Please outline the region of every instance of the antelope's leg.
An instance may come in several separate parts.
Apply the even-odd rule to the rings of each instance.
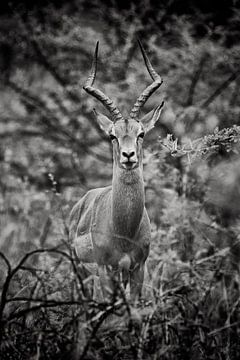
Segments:
[[[138,300],[141,296],[142,286],[143,286],[144,274],[144,264],[139,264],[135,269],[130,272],[130,289],[131,299],[134,301]]]
[[[75,248],[77,254],[78,260],[83,262],[84,263],[93,263],[95,262],[93,248],[93,244],[92,240],[91,235],[90,233],[82,235],[81,235],[75,238],[73,242],[73,244]]]
[[[122,280],[121,278],[123,286],[126,290],[127,285],[129,281],[129,270],[125,269],[123,269],[121,274]]]
[[[103,296],[104,299],[108,297],[109,295],[113,293],[113,286],[110,273],[105,265],[99,265],[98,269],[100,282],[101,287]]]

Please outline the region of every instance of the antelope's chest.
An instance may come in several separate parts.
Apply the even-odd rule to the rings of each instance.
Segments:
[[[126,254],[135,253],[135,246],[134,242],[130,239],[126,239],[125,237],[119,236],[112,236],[111,234],[107,234],[110,236],[98,235],[97,237],[93,237],[93,244],[95,256],[98,264],[106,264],[114,266],[118,266],[120,259]]]
[[[149,251],[149,241],[143,241],[142,237],[139,240],[139,233],[134,240],[125,236],[113,236],[109,234],[109,237],[104,237],[98,236],[93,243],[94,247],[94,251],[96,262],[100,265],[110,265],[117,268],[120,262],[124,257],[126,253],[131,261],[131,267],[138,263],[144,262],[148,255]]]
[[[141,201],[137,207],[132,198],[127,207],[123,208],[120,205],[117,212],[113,212],[111,207],[109,205],[111,198],[111,192],[107,193],[103,193],[95,201],[92,214],[91,229],[91,233],[94,257],[99,265],[109,265],[118,267],[120,261],[127,254],[131,260],[131,263],[141,262],[147,257],[150,237],[145,235],[146,224],[144,222],[145,215],[143,216],[142,209],[142,205]],[[131,203],[134,203],[134,208],[132,207]]]

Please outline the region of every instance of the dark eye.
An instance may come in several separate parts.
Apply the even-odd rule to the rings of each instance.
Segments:
[[[112,141],[116,139],[116,138],[117,137],[112,134],[108,135],[110,136],[110,138]]]
[[[141,132],[138,136],[138,138],[144,138],[144,134],[145,136],[144,132]]]

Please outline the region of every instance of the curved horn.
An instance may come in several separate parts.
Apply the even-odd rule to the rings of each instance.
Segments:
[[[138,39],[138,43],[140,47],[145,64],[150,75],[153,81],[153,83],[146,88],[138,98],[133,107],[130,113],[130,117],[134,119],[136,119],[138,116],[141,109],[150,96],[161,86],[162,82],[163,82],[161,78],[153,68],[151,63],[140,41]]]
[[[97,41],[95,51],[94,57],[93,59],[91,72],[84,86],[83,87],[84,90],[91,95],[99,100],[109,111],[113,118],[114,123],[118,120],[122,119],[122,116],[120,112],[117,108],[112,100],[101,91],[100,90],[93,87],[97,71],[98,50],[99,45],[99,41]]]

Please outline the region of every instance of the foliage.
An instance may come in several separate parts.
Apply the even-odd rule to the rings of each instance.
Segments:
[[[235,42],[226,47],[226,36],[218,26],[214,31],[203,20],[197,24],[187,15],[169,16],[167,7],[158,9],[158,21],[149,21],[146,33],[144,20],[152,7],[124,9],[123,13],[110,6],[108,15],[96,5],[89,13],[80,1],[74,13],[67,4],[58,10],[49,7],[27,13],[13,9],[12,20],[6,19],[6,30],[0,29],[2,43],[8,43],[13,55],[1,77],[0,182],[0,282],[1,292],[0,315],[0,359],[30,359],[109,359],[238,359],[240,354],[239,339],[239,229],[240,179],[239,142],[240,138],[239,115],[239,45]],[[97,127],[91,113],[96,102],[80,90],[88,73],[96,39],[100,40],[100,60],[97,77],[98,85],[116,101],[123,113],[127,113],[139,92],[147,81],[142,60],[136,46],[136,36],[141,36],[150,58],[164,80],[161,90],[145,106],[146,113],[165,98],[165,105],[160,124],[145,138],[144,170],[146,202],[152,225],[151,253],[147,262],[142,302],[132,305],[118,281],[111,301],[103,300],[95,273],[79,265],[68,239],[68,217],[71,207],[89,188],[108,185],[111,181],[111,157],[110,142]],[[205,28],[204,37],[196,33],[196,24]]]

